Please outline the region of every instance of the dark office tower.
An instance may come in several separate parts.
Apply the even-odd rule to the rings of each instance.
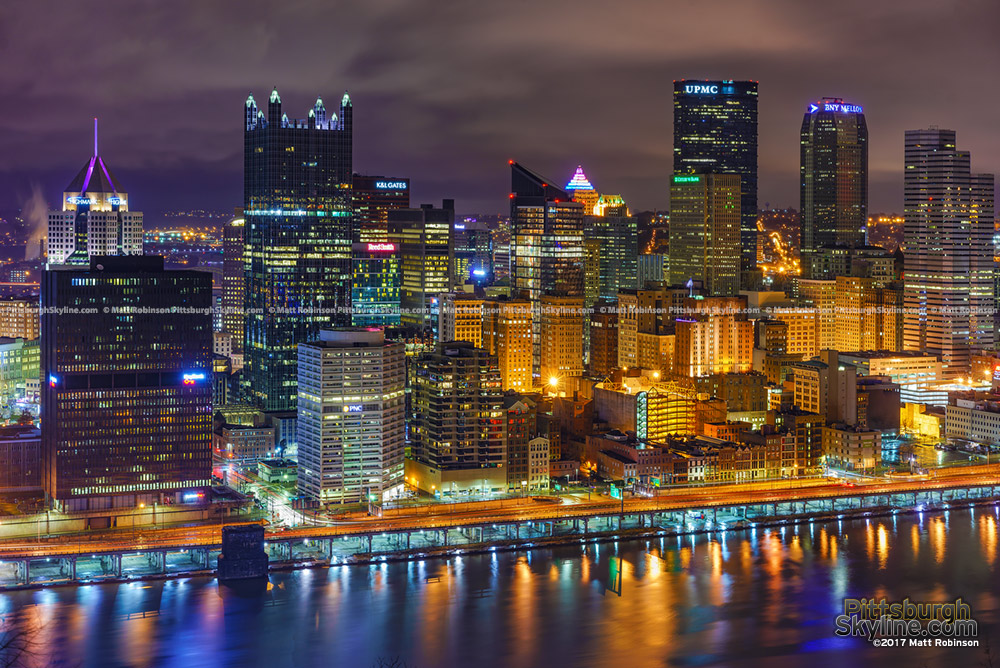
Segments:
[[[825,98],[809,105],[802,122],[800,141],[800,161],[801,248],[805,255],[823,247],[834,246],[858,247],[865,245],[865,230],[867,222],[868,178],[868,132],[862,107],[846,103],[838,98]],[[802,266],[809,271],[804,261]]]
[[[155,503],[181,503],[192,500],[211,484],[212,370],[211,273],[190,271],[164,271],[162,256],[107,257],[94,256],[88,268],[50,270],[43,273],[41,334],[43,462],[43,486],[59,510],[90,510]]]
[[[438,345],[435,351],[422,354],[415,360],[412,386],[413,400],[410,429],[412,459],[406,463],[407,475],[422,490],[429,493],[505,492],[507,488],[505,463],[503,394],[497,358],[467,342],[451,342]]]
[[[398,248],[401,275],[400,292],[400,324],[435,330],[439,316],[436,307],[439,294],[449,292],[451,285],[451,275],[454,258],[453,226],[454,222],[454,200],[444,200],[442,208],[436,209],[427,203],[416,209],[402,209],[389,211],[389,242]]]
[[[405,209],[410,207],[410,179],[401,177],[374,176],[354,174],[352,194],[354,217],[354,243],[379,243],[388,241],[388,211],[396,209]]]
[[[244,261],[245,241],[244,237],[245,221],[241,210],[237,210],[234,218],[225,225],[223,231],[222,317],[223,330],[232,335],[232,347],[234,353],[242,353],[244,340],[245,309],[244,305],[245,285],[245,270]]]
[[[741,244],[742,270],[756,267],[756,255],[758,116],[758,83],[754,81],[682,81],[674,81],[674,173],[678,175],[689,174],[738,174],[741,178]]]
[[[542,294],[570,297],[584,297],[583,203],[574,201],[566,191],[556,187],[552,183],[511,160],[512,182],[510,199],[511,207],[511,232],[510,253],[512,294],[526,293],[533,306],[533,364],[536,374],[540,368],[540,321],[537,306]]]
[[[618,310],[616,301],[601,301],[596,303],[589,317],[589,333],[590,351],[588,369],[591,376],[602,378],[611,374],[618,366]]]
[[[352,103],[345,93],[338,114],[329,114],[319,98],[304,120],[290,120],[282,111],[280,96],[275,89],[269,97],[266,116],[250,95],[245,104],[244,203],[246,250],[246,314],[243,374],[247,400],[265,410],[292,410],[296,403],[296,350],[299,343],[317,339],[319,329],[350,325],[352,217]]]
[[[941,356],[947,377],[965,376],[970,366],[970,348],[990,349],[994,342],[993,320],[990,311],[993,301],[994,176],[970,173],[970,153],[956,150],[956,134],[953,130],[928,129],[907,131],[905,137],[904,204],[904,349],[926,351]]]

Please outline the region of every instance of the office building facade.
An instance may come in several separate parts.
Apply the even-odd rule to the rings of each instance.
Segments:
[[[758,83],[754,81],[705,81],[681,80],[674,82],[673,106],[674,110],[674,159],[673,170],[675,174],[736,174],[740,176],[741,207],[741,270],[756,267],[757,228]]]
[[[211,483],[212,375],[211,274],[192,271],[164,271],[162,257],[95,257],[88,268],[44,271],[42,283],[42,385],[43,484],[48,497],[59,510],[91,510],[158,502],[185,502],[197,499]]]
[[[400,323],[401,299],[400,295],[401,269],[399,246],[393,242],[384,241],[358,243],[352,244],[352,327],[397,327]]]
[[[571,297],[584,297],[584,234],[583,219],[584,205],[572,199],[569,193],[556,187],[544,178],[515,162],[511,162],[512,177],[511,198],[511,280],[512,294],[525,293],[535,307],[533,319],[533,358],[534,374],[538,372],[540,360],[540,321],[537,305],[543,294]]]
[[[242,353],[244,342],[244,328],[246,316],[245,292],[245,220],[240,212],[223,227],[222,316],[223,330],[232,335],[232,352]]]
[[[299,393],[297,433],[299,466],[297,484],[300,493],[322,505],[333,503],[380,502],[398,495],[403,483],[405,432],[405,361],[404,344],[385,341],[382,329],[321,330],[318,340],[299,345],[298,386]]]
[[[671,285],[683,285],[690,281],[701,281],[709,294],[720,295],[734,295],[740,290],[741,242],[740,232],[741,218],[740,176],[730,174],[707,174],[703,175],[674,175],[671,184],[671,222],[669,248],[669,273]]]
[[[444,200],[441,209],[424,204],[419,208],[393,210],[389,212],[389,235],[390,243],[396,244],[399,250],[401,279],[400,288],[401,324],[436,330],[438,315],[438,295],[450,291],[454,256],[453,226],[454,222],[454,200]]]
[[[424,353],[416,360],[413,393],[413,411],[410,424],[411,458],[407,463],[410,481],[426,492],[444,495],[466,493],[488,494],[507,492],[504,408],[497,358],[465,341],[438,345],[434,352]]]
[[[950,129],[908,130],[905,135],[904,207],[904,264],[905,270],[903,343],[906,350],[926,351],[940,356],[948,377],[963,375],[970,366],[970,348],[991,348],[994,342],[992,309],[994,264],[994,175],[971,174],[969,152],[956,150],[956,133]]]
[[[354,243],[380,243],[388,241],[388,211],[393,210],[410,208],[410,179],[403,177],[390,177],[353,174],[352,201],[354,217]]]
[[[246,292],[244,387],[247,400],[265,410],[294,410],[296,398],[296,364],[298,343],[315,339],[320,329],[350,324],[351,289],[353,108],[347,93],[342,98],[338,113],[329,114],[319,97],[304,120],[291,120],[282,111],[281,97],[273,90],[266,105],[266,115],[250,95],[245,103],[244,163],[244,192]]]
[[[841,98],[824,98],[809,105],[802,122],[800,137],[800,182],[801,248],[807,255],[825,246],[859,247],[864,245],[867,222],[868,182],[868,132],[862,106],[846,103]]]

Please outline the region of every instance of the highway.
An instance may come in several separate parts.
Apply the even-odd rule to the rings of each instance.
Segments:
[[[761,504],[828,499],[836,497],[917,492],[996,484],[1000,486],[1000,465],[992,464],[939,470],[933,476],[900,480],[872,479],[848,483],[822,478],[722,485],[665,490],[656,498],[640,497],[624,499],[625,513],[661,510],[703,509],[746,504]],[[463,510],[461,504],[444,504],[416,509],[400,509],[387,517],[359,517],[330,526],[293,528],[267,532],[267,539],[312,538],[468,526],[499,523],[582,518],[597,515],[611,515],[621,513],[622,501],[599,496],[588,501],[578,496],[571,502],[525,502],[517,505]],[[156,549],[181,549],[187,547],[220,545],[221,524],[158,528],[125,532],[96,532],[82,536],[43,537],[39,540],[18,539],[0,542],[0,559]]]

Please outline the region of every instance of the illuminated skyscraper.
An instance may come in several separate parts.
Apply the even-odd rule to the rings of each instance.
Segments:
[[[413,405],[410,426],[412,460],[407,460],[407,475],[422,491],[438,494],[507,492],[503,396],[497,358],[467,342],[454,342],[437,345],[436,351],[420,355],[414,364]]]
[[[868,132],[862,106],[844,103],[840,98],[825,98],[809,105],[802,122],[800,143],[801,233],[802,249],[806,254],[825,246],[864,246],[867,220],[868,180]],[[808,271],[808,263],[803,263],[804,268]]]
[[[354,174],[353,179],[352,197],[354,216],[355,243],[384,242],[388,240],[388,211],[396,209],[405,209],[410,207],[410,179],[401,177],[373,176]]]
[[[53,264],[71,264],[87,266],[92,255],[141,255],[143,251],[142,213],[129,210],[128,195],[98,154],[97,131],[97,119],[94,119],[94,153],[63,193],[62,210],[48,213],[48,263]]]
[[[927,129],[906,131],[905,138],[904,204],[904,349],[930,352],[941,356],[946,376],[964,375],[970,366],[970,347],[989,349],[995,340],[991,310],[993,300],[994,175],[970,173],[970,153],[956,150],[956,134],[953,130]]]
[[[497,356],[502,390],[507,391],[527,392],[532,390],[532,306],[530,301],[523,299],[497,299],[483,302],[483,324],[482,347],[489,353]]]
[[[231,334],[233,352],[241,353],[243,349],[245,317],[245,260],[244,262],[245,240],[244,236],[245,222],[242,213],[238,211],[236,217],[225,225],[223,231],[223,267],[222,284],[223,330]]]
[[[400,256],[398,244],[390,241],[377,242],[355,243],[352,248],[353,275],[352,292],[352,325],[356,327],[367,327],[372,326],[395,327],[400,324]]]
[[[167,502],[185,503],[202,497],[211,479],[212,400],[212,372],[211,273],[189,271],[164,271],[162,257],[93,257],[88,268],[65,268],[42,273],[42,375],[43,485],[59,510],[89,510]]]
[[[572,197],[573,201],[580,202],[584,207],[584,215],[590,215],[594,213],[594,208],[597,204],[600,196],[598,192],[587,178],[583,171],[582,166],[578,166],[573,176],[566,185],[565,189]]]
[[[290,120],[282,111],[282,103],[276,89],[270,95],[266,114],[258,109],[252,94],[245,103],[244,196],[247,284],[244,362],[244,380],[247,399],[264,410],[289,410],[295,407],[297,345],[317,338],[320,328],[350,325],[352,217],[352,103],[346,93],[341,100],[339,114],[329,114],[319,97],[304,120]]]
[[[584,336],[583,297],[564,297],[545,295],[540,299],[540,370],[541,382],[549,384],[551,389],[559,390],[563,379],[583,375],[584,367]],[[561,389],[565,390],[567,385],[563,384]]]
[[[323,504],[386,500],[396,495],[402,489],[405,434],[405,367],[404,344],[386,342],[381,329],[358,329],[354,330],[322,330],[317,340],[299,345],[298,384],[298,490],[304,495]]]
[[[543,294],[573,297],[584,297],[583,204],[571,200],[569,193],[552,185],[547,180],[512,161],[511,216],[511,252],[512,293],[524,292],[535,307]],[[540,322],[536,307],[533,322],[534,367],[537,373],[540,359]]]
[[[637,287],[638,241],[638,226],[636,217],[630,215],[627,207],[620,196],[602,196],[594,209],[597,214],[584,217],[585,241],[598,244],[597,259],[596,299],[614,300],[619,290]],[[616,198],[614,206],[611,198]],[[586,306],[593,305],[591,300]]]
[[[444,200],[442,208],[436,209],[429,205],[422,205],[421,208],[392,210],[389,214],[389,239],[399,250],[401,269],[401,287],[400,291],[401,323],[436,330],[438,317],[438,294],[450,291],[454,250],[453,226],[454,222],[454,200]]]
[[[678,175],[689,174],[738,174],[741,178],[741,233],[742,269],[756,267],[757,227],[758,82],[754,81],[701,81],[681,80],[674,82],[674,173]]]
[[[740,176],[729,174],[706,174],[702,175],[673,175],[671,189],[671,213],[669,251],[669,268],[670,284],[685,285],[689,280],[702,281],[709,294],[720,295],[736,295],[740,288]]]

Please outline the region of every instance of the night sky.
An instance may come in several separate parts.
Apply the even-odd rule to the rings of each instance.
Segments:
[[[932,125],[957,129],[959,148],[972,150],[973,170],[1000,172],[1000,132],[996,131],[1000,94],[1000,4],[994,0],[821,1],[577,0],[573,2],[445,0],[123,2],[107,0],[86,3],[34,0],[7,4],[0,11],[0,208],[19,207],[39,188],[52,206],[92,151],[92,117],[101,118],[101,154],[128,190],[134,208],[149,212],[193,208],[228,209],[242,202],[242,113],[249,91],[263,104],[276,84],[289,117],[303,119],[319,93],[332,111],[346,88],[354,101],[356,172],[412,177],[413,204],[456,198],[458,212],[500,212],[506,210],[510,157],[561,183],[580,162],[599,191],[623,193],[633,210],[667,207],[672,143],[671,80],[686,78],[757,79],[760,83],[760,205],[798,207],[798,132],[808,101],[833,95],[864,106],[871,136],[871,211],[901,211],[903,130]]]

